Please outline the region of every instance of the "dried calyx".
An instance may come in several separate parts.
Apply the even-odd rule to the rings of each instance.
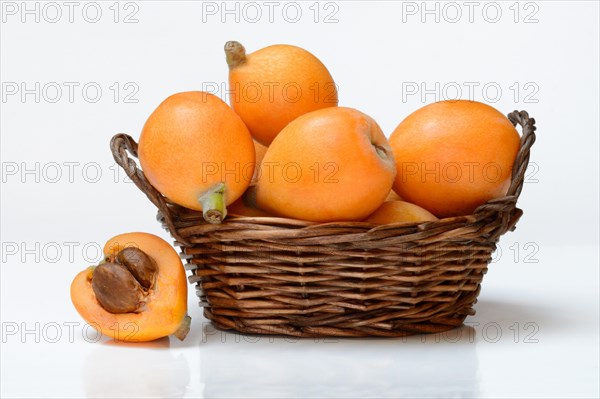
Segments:
[[[115,258],[111,257],[95,268],[92,275],[92,288],[97,299],[101,306],[110,313],[130,313],[139,311],[144,304],[149,291],[154,287],[157,273],[157,267],[154,261],[146,254],[138,248],[129,247],[120,251]]]
[[[233,69],[245,63],[246,61],[246,51],[243,45],[236,41],[229,41],[225,44],[224,48],[226,55],[226,61],[230,69]]]

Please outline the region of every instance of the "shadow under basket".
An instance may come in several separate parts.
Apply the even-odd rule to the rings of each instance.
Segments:
[[[316,223],[276,217],[228,217],[219,225],[205,223],[201,213],[172,204],[150,184],[131,156],[137,157],[137,144],[129,135],[117,134],[112,138],[111,147],[115,160],[158,209],[158,219],[175,239],[190,272],[189,281],[195,285],[205,316],[218,328],[254,334],[271,334],[304,337],[363,337],[372,336],[395,337],[423,333],[438,333],[460,326],[468,315],[472,315],[482,280],[500,236],[513,229],[523,212],[515,206],[523,185],[531,147],[535,140],[535,121],[524,111],[508,114],[511,123],[522,126],[520,148],[513,167],[511,184],[506,196],[492,200],[479,207],[470,215],[443,219],[433,222],[381,225],[359,222]]]

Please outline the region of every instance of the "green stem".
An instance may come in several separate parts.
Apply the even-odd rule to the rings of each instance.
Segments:
[[[203,217],[208,223],[215,224],[220,224],[227,214],[224,195],[226,187],[224,183],[219,183],[198,198],[203,211]]]
[[[244,46],[240,43],[236,41],[229,41],[225,44],[224,48],[226,55],[226,61],[230,69],[232,69],[246,62],[246,52]]]

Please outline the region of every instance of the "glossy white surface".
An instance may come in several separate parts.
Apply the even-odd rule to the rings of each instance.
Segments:
[[[426,2],[433,15],[421,7],[425,2],[357,1],[321,3],[316,23],[314,2],[301,2],[302,19],[294,24],[281,17],[282,1],[271,23],[266,3],[258,2],[264,18],[256,23],[220,11],[221,2],[165,1],[100,2],[101,20],[94,24],[82,18],[83,7],[94,17],[92,2],[77,2],[71,23],[66,2],[26,2],[34,14],[21,12],[22,2],[3,1],[0,31],[0,75],[3,85],[0,106],[0,148],[2,160],[0,297],[1,301],[0,396],[5,397],[445,397],[599,397],[599,138],[599,2],[580,1],[492,2]],[[228,40],[241,40],[250,52],[273,43],[292,43],[309,49],[327,65],[339,87],[341,105],[354,107],[374,117],[388,135],[406,115],[427,103],[454,96],[458,85],[464,98],[489,102],[504,113],[525,108],[538,120],[538,134],[519,207],[526,211],[515,232],[503,236],[480,295],[476,315],[467,319],[468,326],[442,335],[399,339],[311,340],[243,336],[214,330],[202,317],[192,288],[188,296],[193,329],[184,343],[171,338],[144,345],[119,344],[95,336],[71,306],[68,289],[74,274],[100,259],[99,250],[107,238],[128,231],[147,231],[171,240],[155,221],[155,209],[114,164],[107,145],[114,132],[128,132],[136,139],[149,113],[170,93],[219,87],[217,94],[226,99],[227,73],[221,46]],[[9,93],[16,88],[36,89],[38,94]],[[500,21],[492,22],[495,7],[501,7]],[[94,87],[101,87],[102,96],[93,103]],[[63,20],[51,23],[58,5]],[[463,15],[459,21],[451,22],[457,6]],[[228,7],[242,10],[246,3],[231,2]],[[56,85],[62,88],[62,96],[54,102]],[[472,22],[467,4],[476,3]],[[85,85],[93,86],[89,94],[81,92]],[[334,21],[323,21],[335,10]],[[216,5],[218,13],[205,9]]]
[[[3,320],[2,351],[2,397],[257,397],[598,397],[598,289],[598,249],[593,247],[544,248],[536,259],[540,263],[515,263],[507,257],[494,263],[484,281],[476,315],[467,319],[466,326],[440,335],[415,336],[402,339],[304,339],[241,335],[216,330],[201,317],[190,291],[190,312],[194,320],[192,330],[184,343],[170,337],[146,344],[126,344],[97,338],[93,330],[88,329],[68,303],[68,280],[62,275],[41,265],[24,270],[6,267],[2,270]],[[33,295],[22,286],[33,274],[47,289]]]

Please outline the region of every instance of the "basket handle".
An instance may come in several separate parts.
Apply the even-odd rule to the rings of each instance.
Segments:
[[[126,174],[159,210],[164,222],[175,239],[184,243],[188,241],[179,236],[173,222],[173,214],[174,210],[168,204],[164,196],[153,187],[139,168],[134,160],[128,156],[129,152],[134,158],[138,158],[138,145],[132,137],[123,133],[118,133],[111,139],[110,146],[113,156],[117,164],[123,168]]]
[[[530,155],[530,150],[536,139],[535,130],[536,132],[535,119],[530,117],[526,111],[516,111],[516,110],[507,115],[514,126],[519,125],[522,127],[522,133],[520,143],[520,147],[513,165],[512,174],[512,179],[506,196],[514,196],[518,198],[522,190],[524,182],[524,177],[529,163]]]

